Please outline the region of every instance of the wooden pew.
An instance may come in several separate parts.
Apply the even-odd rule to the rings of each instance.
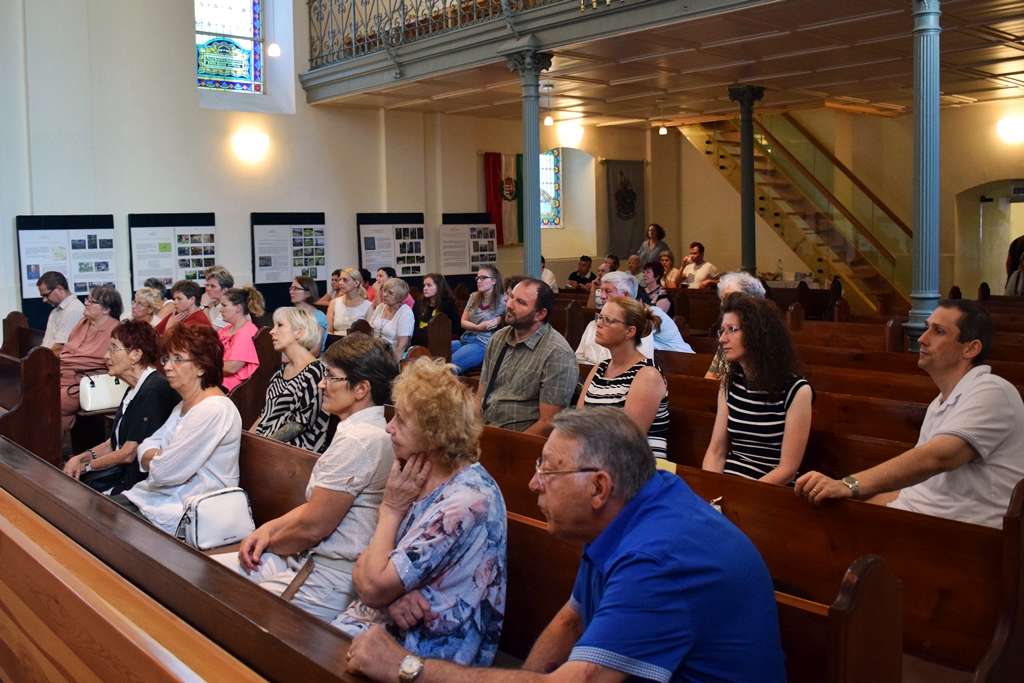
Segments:
[[[444,358],[446,362],[451,362],[452,350],[452,323],[445,314],[439,313],[427,324],[427,347],[433,357],[438,358]]]
[[[4,438],[0,440],[0,487],[146,594],[261,677],[271,681],[313,680],[354,682],[364,680],[345,673],[345,657],[349,641],[346,635],[238,576],[77,481],[70,478]],[[52,609],[42,618],[49,624],[60,615]],[[147,680],[145,676],[128,677],[134,680]],[[225,676],[209,680],[234,680]],[[84,641],[94,647],[91,636]]]
[[[33,453],[45,461],[57,466],[61,465],[61,447],[62,437],[60,407],[59,360],[50,349],[36,346],[23,360],[0,354],[0,407],[6,409],[0,417],[0,434]]]
[[[907,353],[893,353],[841,348],[831,348],[816,346],[800,346],[798,350],[804,363],[808,365],[824,365],[862,370],[911,374],[927,376],[926,372],[918,367],[918,355]],[[987,359],[986,364],[991,366],[993,373],[1018,386],[1024,385],[1024,362]]]
[[[805,320],[803,310],[800,304],[794,304],[787,310],[786,317],[794,342],[799,346],[809,345],[844,348],[853,348],[872,351],[901,352],[905,350],[905,343],[901,321],[895,317],[890,318],[884,326],[867,323],[842,323]]]
[[[259,359],[259,366],[257,370],[229,393],[229,397],[235,405],[241,415],[243,429],[248,430],[259,418],[265,403],[267,390],[271,379],[281,363],[281,353],[274,350],[269,328],[264,327],[258,332],[253,339]]]
[[[996,331],[994,337],[994,343],[988,358],[997,361],[1019,362],[1024,357],[1024,333],[1016,332],[1004,332]]]
[[[19,311],[11,311],[3,321],[3,344],[0,348],[0,354],[18,358],[24,358],[34,348],[41,345],[44,335],[44,331],[31,329],[27,317]]]
[[[718,324],[720,313],[720,301],[717,295],[717,288],[699,289],[688,289],[684,288],[678,290],[675,296],[675,308],[674,313],[685,318],[689,326],[690,334],[694,336],[708,336],[707,331]],[[687,338],[688,343],[694,344]]]
[[[596,315],[600,313],[600,309],[588,308],[585,303],[580,303],[572,302],[566,309],[566,317],[565,338],[570,347],[574,350],[577,349],[589,323],[593,321]]]

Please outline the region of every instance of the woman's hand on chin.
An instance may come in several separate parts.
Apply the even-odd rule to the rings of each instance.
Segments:
[[[392,467],[383,497],[383,504],[399,511],[404,515],[418,498],[430,472],[431,464],[426,453],[414,453],[402,466],[397,458]]]

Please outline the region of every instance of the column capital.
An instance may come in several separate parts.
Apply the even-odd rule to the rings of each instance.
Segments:
[[[940,0],[912,0],[913,9],[912,10],[912,15],[923,13],[927,14],[940,12]]]
[[[553,55],[549,53],[532,50],[524,50],[506,56],[507,61],[510,71],[518,71],[522,77],[532,76],[534,78],[538,78],[541,72],[546,70],[551,67]]]
[[[739,102],[741,106],[751,107],[755,101],[760,101],[763,97],[765,88],[760,86],[744,85],[742,86],[732,86],[728,88],[729,97],[731,101]]]

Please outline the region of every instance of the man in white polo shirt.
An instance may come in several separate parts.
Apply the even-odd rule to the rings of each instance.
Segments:
[[[837,481],[812,471],[796,481],[796,493],[816,503],[832,498],[866,497],[873,503],[1000,529],[1015,485],[1024,477],[1024,403],[1015,386],[991,373],[991,368],[982,363],[991,348],[994,337],[991,318],[979,303],[967,300],[942,300],[928,319],[928,328],[920,338],[920,367],[927,371],[941,392],[928,408],[916,448],[869,469]]]
[[[43,301],[54,308],[49,315],[43,339],[41,346],[50,348],[55,354],[59,355],[69,336],[72,329],[82,317],[84,312],[84,306],[80,300],[69,291],[69,287],[66,277],[58,271],[47,271],[37,280],[37,287]]]
[[[692,289],[703,288],[716,283],[718,274],[717,268],[711,263],[704,260],[704,246],[699,242],[693,242],[690,246],[690,254],[684,258],[682,263],[683,267],[682,276],[680,280],[680,285]]]

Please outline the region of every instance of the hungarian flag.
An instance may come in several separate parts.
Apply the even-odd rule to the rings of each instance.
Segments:
[[[521,179],[522,175],[522,154],[484,153],[484,164],[486,199],[486,209],[497,230],[497,241],[499,245],[521,244],[523,240]]]

